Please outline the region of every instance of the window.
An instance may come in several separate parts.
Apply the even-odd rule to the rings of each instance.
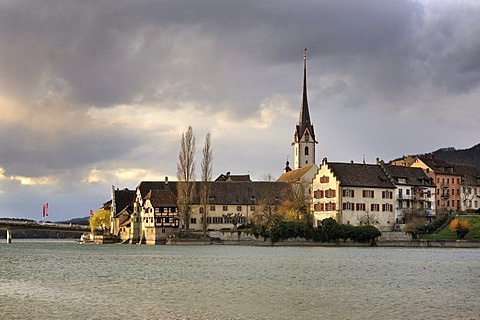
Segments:
[[[356,206],[356,210],[359,211],[364,211],[366,210],[366,206],[365,203],[357,203]]]
[[[382,191],[382,198],[387,199],[392,199],[393,195],[393,192],[386,190],[388,191]]]
[[[160,213],[160,208],[155,208],[155,213]]]
[[[461,204],[460,205],[460,200],[457,200],[457,207],[460,208]]]
[[[222,210],[224,211],[228,211],[228,205],[223,205]]]
[[[354,197],[354,190],[350,189],[343,189],[342,192],[343,197]]]
[[[315,191],[314,192],[314,198],[319,199],[324,197],[324,191],[322,190],[317,190]]]
[[[379,207],[380,208],[379,204],[371,204],[371,211],[379,211]]]
[[[164,228],[162,228],[161,231],[162,234],[165,234],[166,233],[166,229]]]
[[[325,197],[328,198],[332,198],[336,196],[336,190],[329,189],[325,191]]]
[[[255,211],[255,206],[250,206],[250,211]]]
[[[324,204],[327,206],[325,206],[327,211],[331,211],[336,210],[336,204],[331,202]]]
[[[354,204],[350,202],[346,202],[345,204],[344,202],[342,206],[343,210],[354,210]]]
[[[309,150],[308,146],[305,146],[305,155],[309,155]]]
[[[237,210],[236,208],[237,211],[242,211],[242,206],[237,206]]]
[[[362,193],[363,198],[374,198],[374,190],[363,190]]]
[[[403,198],[403,189],[400,189],[399,188],[398,193],[399,198]]]
[[[457,184],[460,184],[460,178],[457,178]]]
[[[452,189],[452,193],[450,194],[454,195],[455,193],[455,189]]]
[[[191,218],[190,223],[192,224],[196,224],[196,218]]]
[[[319,178],[321,184],[322,183],[328,183],[329,181],[329,177],[327,176],[323,176]]]
[[[314,211],[324,211],[325,205],[322,203],[315,203],[314,206]]]
[[[382,211],[387,212],[392,212],[393,210],[393,206],[390,204],[382,204]]]
[[[410,195],[410,189],[406,189],[405,191],[406,195]]]
[[[202,207],[199,208],[199,213],[202,214],[204,213],[204,208]]]
[[[211,205],[210,207],[210,211],[215,211],[215,205]]]

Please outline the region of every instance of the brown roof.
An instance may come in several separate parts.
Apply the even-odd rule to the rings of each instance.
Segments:
[[[282,174],[277,180],[277,182],[301,182],[301,178],[313,167],[315,166],[315,164],[311,164]]]
[[[417,186],[424,186],[435,187],[435,184],[430,177],[427,176],[423,170],[423,169],[415,167],[396,166],[396,165],[383,164],[383,168],[386,170],[387,174],[391,177],[398,183],[398,179],[401,178],[406,180],[406,185]]]
[[[145,196],[145,200],[150,200],[151,203],[153,207],[173,207],[177,206],[177,197],[171,190],[167,190],[163,189],[164,190],[150,190],[148,194]]]
[[[256,204],[267,196],[271,197],[274,199],[278,198],[280,200],[284,196],[291,186],[291,183],[283,182],[246,181],[210,181],[211,188],[210,192],[211,196],[210,203],[222,205],[241,205]],[[147,196],[152,190],[168,190],[177,196],[177,181],[171,181],[166,184],[164,182],[142,181],[138,187],[143,197]],[[200,204],[199,190],[200,191],[202,182],[196,181],[196,194],[194,198],[194,204]]]
[[[340,182],[341,186],[362,187],[391,188],[396,188],[394,186],[379,165],[350,163],[327,163],[328,166]]]

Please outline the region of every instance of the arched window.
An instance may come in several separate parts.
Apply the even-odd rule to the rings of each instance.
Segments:
[[[307,145],[305,148],[305,155],[307,155],[308,157],[309,153],[309,149]]]

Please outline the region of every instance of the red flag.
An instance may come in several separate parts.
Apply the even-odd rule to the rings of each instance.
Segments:
[[[47,217],[48,215],[48,203],[44,203],[46,204],[43,204],[43,217]]]
[[[93,216],[94,215],[94,211],[92,210],[90,210],[90,216]]]

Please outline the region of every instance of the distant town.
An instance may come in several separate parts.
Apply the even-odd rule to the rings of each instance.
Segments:
[[[201,233],[205,236],[213,232],[238,230],[252,225],[263,226],[265,231],[277,221],[302,221],[316,228],[320,227],[325,219],[333,219],[338,225],[357,226],[372,226],[383,232],[404,231],[409,222],[421,220],[424,225],[442,213],[478,213],[480,206],[480,172],[474,165],[450,163],[435,157],[433,153],[407,156],[386,163],[380,158],[374,164],[345,162],[329,162],[326,157],[317,166],[315,156],[317,141],[310,117],[307,94],[307,58],[305,53],[304,58],[303,90],[299,118],[294,130],[293,147],[293,169],[287,159],[282,175],[275,180],[267,176],[263,181],[252,181],[249,174],[233,174],[229,172],[212,179],[209,155],[209,138],[204,148],[202,167],[202,178],[199,182],[189,178],[192,169],[189,165],[189,149],[192,137],[191,128],[183,134],[179,162],[178,181],[141,181],[134,190],[112,187],[111,197],[91,219],[107,233],[124,243],[142,243],[153,244],[162,243],[178,235],[179,231],[189,234]]]

